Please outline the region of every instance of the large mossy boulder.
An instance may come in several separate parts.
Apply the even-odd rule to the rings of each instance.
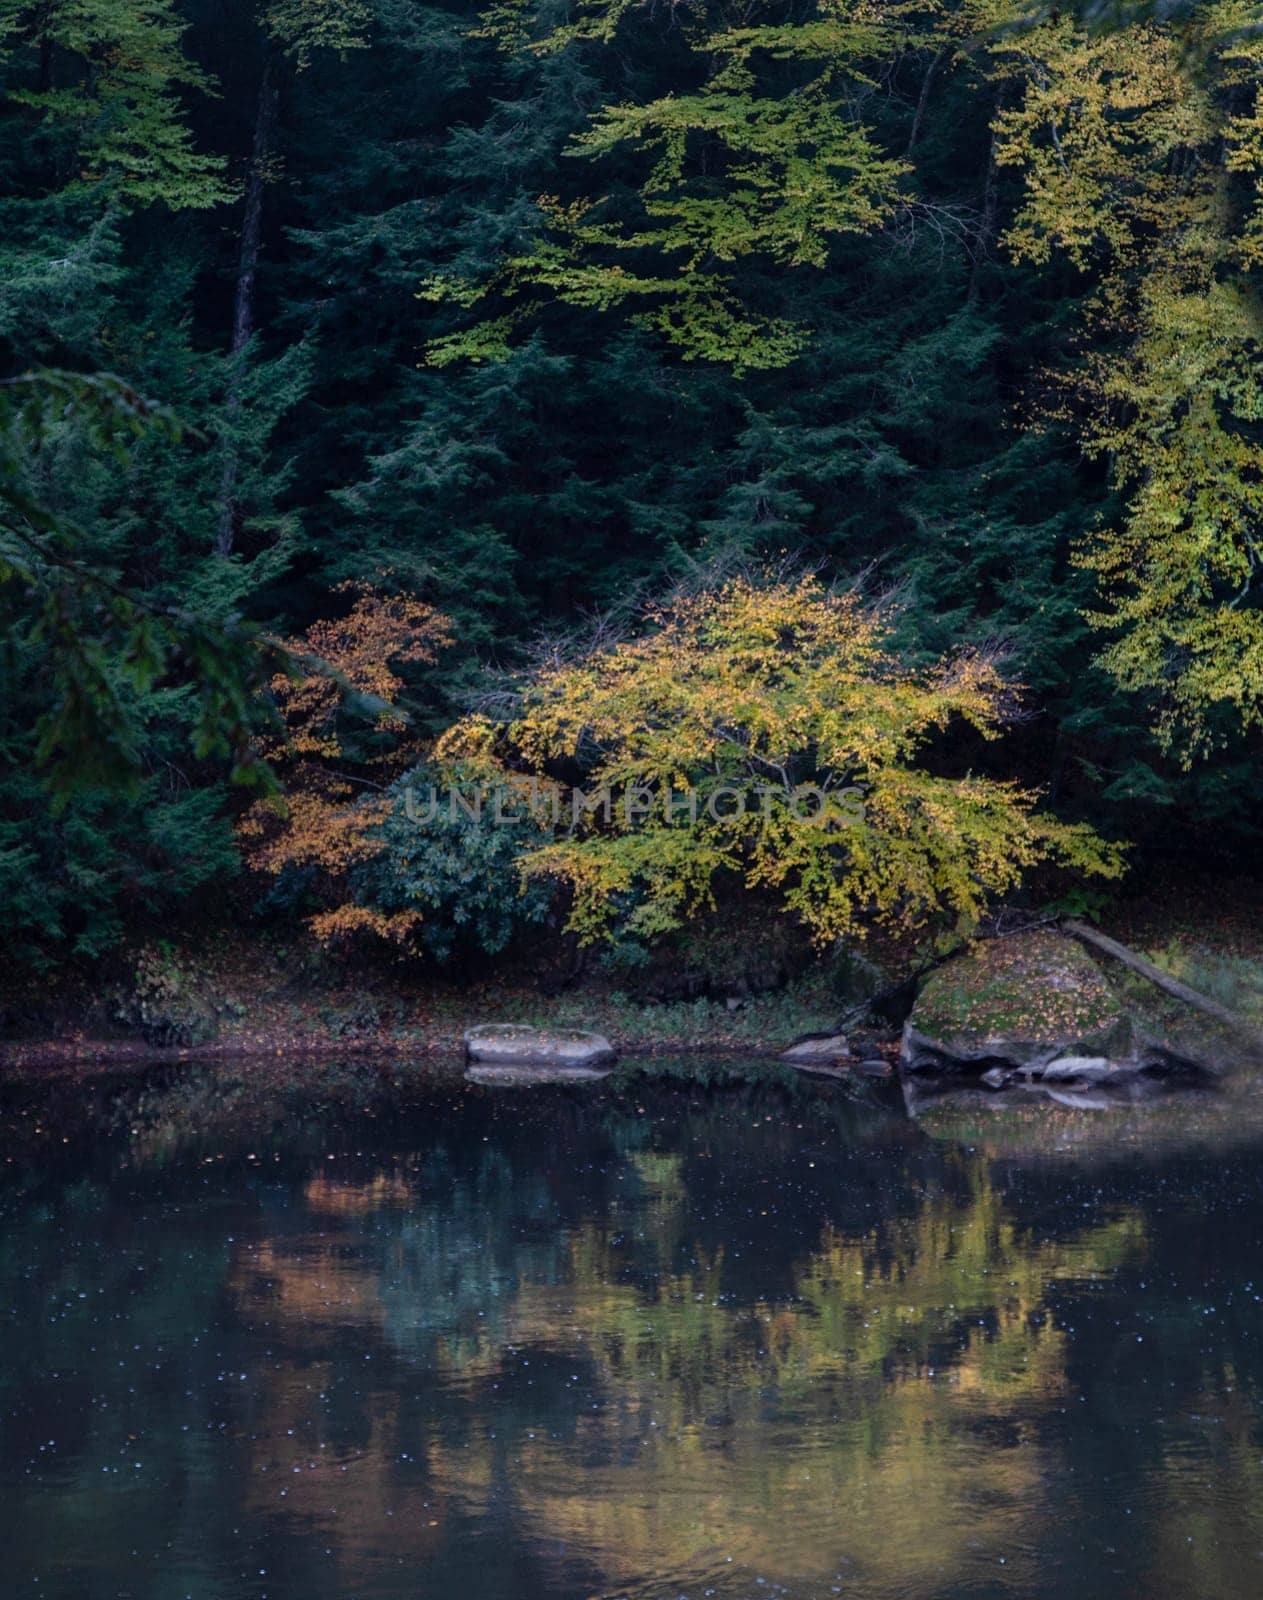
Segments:
[[[1040,1067],[1066,1059],[1117,1062],[1128,1056],[1132,1043],[1130,1021],[1120,1001],[1094,960],[1073,939],[1048,931],[1036,931],[979,943],[970,953],[952,959],[926,980],[904,1028],[901,1063],[910,1071],[983,1070],[991,1066]]]

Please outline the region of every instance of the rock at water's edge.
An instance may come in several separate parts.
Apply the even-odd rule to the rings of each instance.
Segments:
[[[1126,1055],[1131,1045],[1131,1023],[1121,1003],[1092,958],[1073,940],[1045,930],[980,943],[971,953],[955,958],[933,973],[920,992],[904,1030],[901,1055],[903,1067],[914,1072],[988,1068],[996,1064],[1040,1070],[1053,1061],[1102,1062],[1108,1072],[1111,1062]],[[1088,1068],[1082,1077],[1097,1076]]]
[[[578,1030],[542,1029],[516,1024],[484,1024],[469,1028],[463,1037],[467,1060],[477,1065],[501,1068],[531,1068],[540,1073],[539,1081],[546,1081],[547,1072],[592,1075],[594,1069],[611,1066],[617,1057],[608,1040],[600,1034]],[[515,1081],[525,1081],[520,1075]]]
[[[1058,1057],[1042,1066],[1039,1072],[1040,1081],[1049,1082],[1064,1080],[1079,1082],[1093,1082],[1117,1076],[1126,1069],[1125,1065],[1099,1056],[1067,1056]]]
[[[804,1039],[792,1045],[781,1053],[780,1059],[792,1065],[805,1066],[828,1064],[849,1058],[850,1051],[847,1039],[839,1034],[824,1037]]]

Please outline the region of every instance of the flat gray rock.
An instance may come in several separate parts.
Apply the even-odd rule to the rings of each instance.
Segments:
[[[554,1074],[610,1067],[617,1058],[607,1038],[599,1034],[578,1030],[536,1028],[518,1024],[484,1024],[469,1028],[463,1037],[467,1061],[482,1066],[546,1069]]]
[[[825,1037],[808,1039],[797,1042],[781,1053],[780,1059],[790,1064],[804,1067],[825,1065],[849,1058],[849,1048],[847,1039],[839,1034]]]
[[[1034,1074],[1044,1082],[1063,1080],[1082,1082],[1096,1082],[1112,1077],[1122,1077],[1128,1069],[1121,1064],[1116,1065],[1106,1058],[1098,1056],[1077,1056],[1068,1055],[1058,1057],[1045,1064]]]

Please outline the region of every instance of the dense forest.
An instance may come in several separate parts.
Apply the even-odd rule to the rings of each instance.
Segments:
[[[1112,882],[1126,841],[1132,873],[1234,860],[1255,850],[1263,624],[1254,578],[1262,514],[1263,10],[1248,1],[1079,13],[994,0],[641,0],[424,4],[407,0],[8,0],[0,27],[0,893],[9,963],[33,970],[109,952],[137,926],[188,913],[308,922],[327,941],[384,939],[434,959],[503,948],[562,897],[579,932],[653,939],[734,875],[831,939],[874,913],[967,919],[1046,859]],[[727,838],[668,818],[651,829],[490,828],[454,811],[417,830],[405,795],[437,776],[730,784],[792,758],[798,780],[856,783],[873,798],[862,844],[810,841],[791,825]]]

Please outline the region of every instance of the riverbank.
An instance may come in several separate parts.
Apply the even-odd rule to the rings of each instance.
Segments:
[[[488,1021],[598,1030],[624,1055],[746,1051],[772,1056],[801,1034],[829,1029],[859,995],[910,977],[927,952],[914,941],[875,941],[858,954],[818,959],[766,993],[747,993],[719,981],[697,998],[665,999],[640,994],[595,962],[577,978],[568,978],[557,959],[512,960],[473,975],[449,976],[401,960],[337,962],[300,940],[212,927],[182,937],[142,943],[111,963],[69,970],[51,980],[0,987],[0,1070],[53,1069],[208,1058],[374,1054],[425,1057],[456,1052],[465,1027]],[[1182,881],[1172,877],[1101,912],[1099,927],[1204,992],[1263,1023],[1263,921],[1258,914],[1259,886],[1247,879]]]
[[[126,1004],[122,981],[111,980],[109,997],[84,992],[78,981],[44,1003],[44,1018],[31,1016],[24,1036],[0,1041],[0,1069],[47,1068],[276,1055],[364,1055],[439,1056],[458,1051],[463,1030],[480,1021],[513,1022],[548,1028],[591,1028],[605,1035],[620,1055],[709,1051],[777,1051],[804,1032],[827,1029],[836,1019],[842,1003],[824,967],[776,992],[738,1000],[638,1001],[616,991],[586,985],[555,996],[513,979],[475,981],[460,989],[408,978],[407,973],[349,973],[343,981],[307,984],[263,962],[259,949],[224,949],[196,974],[197,987],[213,994],[213,1033],[180,1043],[150,1040],[116,1012]]]

